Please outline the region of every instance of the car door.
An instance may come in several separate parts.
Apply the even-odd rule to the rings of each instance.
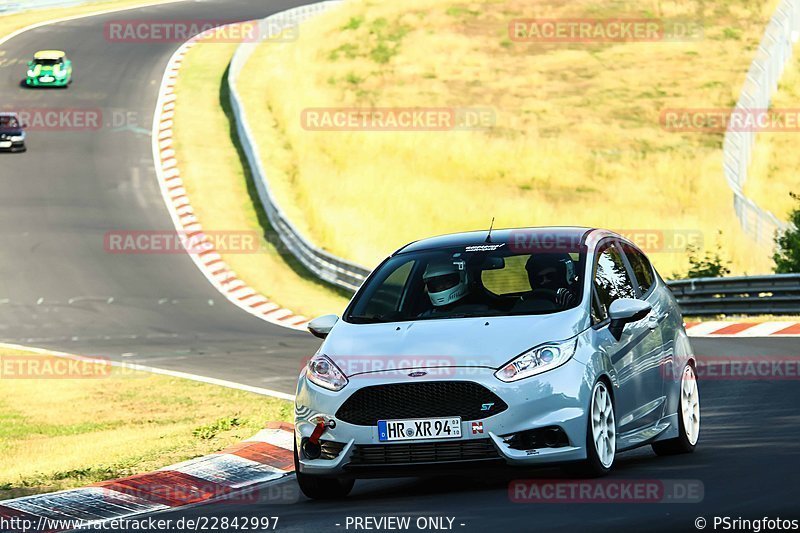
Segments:
[[[636,413],[640,425],[647,426],[655,422],[663,416],[663,409],[665,400],[664,367],[666,349],[664,329],[668,315],[669,303],[658,290],[652,265],[642,252],[629,242],[619,241],[618,245],[625,261],[638,298],[647,301],[651,306],[651,311],[645,319],[636,324],[643,338],[640,344],[635,350],[638,360],[636,372],[641,376],[644,386],[648,392],[646,401]]]
[[[592,316],[601,339],[599,349],[606,352],[616,372],[618,388],[615,392],[618,432],[623,433],[651,425],[660,415],[660,400],[662,392],[660,368],[661,340],[657,329],[650,329],[648,319],[627,324],[619,340],[614,339],[608,330],[609,319],[608,314],[611,303],[618,298],[637,298],[639,294],[629,265],[618,244],[611,239],[600,244],[594,258]]]

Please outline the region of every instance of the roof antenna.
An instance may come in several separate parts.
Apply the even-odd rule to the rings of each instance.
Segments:
[[[491,233],[493,228],[494,220],[495,222],[495,217],[493,217],[488,232],[487,236],[485,240],[486,243],[491,243]]]

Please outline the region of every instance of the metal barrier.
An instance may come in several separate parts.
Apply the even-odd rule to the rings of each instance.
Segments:
[[[352,292],[358,288],[369,273],[369,269],[337,257],[315,246],[298,231],[277,204],[271,191],[265,170],[258,155],[258,148],[242,106],[236,85],[239,74],[259,42],[240,44],[231,62],[227,81],[238,135],[261,200],[271,224],[288,250],[317,277]],[[780,314],[800,312],[800,274],[727,278],[706,278],[667,282],[677,297],[683,312],[689,315],[744,314]],[[771,20],[751,68],[737,108],[745,110],[768,105],[770,96],[775,89],[782,70],[791,53],[791,42],[800,25],[800,0],[784,0]],[[744,182],[755,133],[728,131],[725,137],[725,175],[733,191],[736,210],[743,228],[759,242],[772,241],[775,230],[789,227],[744,196],[740,187]],[[333,0],[288,10],[265,19],[265,25],[269,30],[261,39],[273,38],[286,29],[296,29],[299,23],[338,4],[341,0]]]
[[[779,274],[774,275],[715,278],[702,278],[672,281],[666,282],[675,295],[684,314],[692,316],[728,314],[754,315],[765,314],[800,314],[800,274]]]
[[[230,100],[240,142],[255,183],[261,201],[270,222],[285,247],[307,268],[317,277],[352,292],[358,288],[369,273],[369,269],[337,257],[313,245],[292,223],[278,205],[271,191],[266,173],[258,154],[259,150],[243,108],[236,84],[238,77],[247,61],[260,42],[249,42],[239,45],[230,64],[227,81],[230,93]],[[300,7],[279,13],[265,19],[261,25],[267,31],[261,35],[262,40],[278,39],[282,32],[297,31],[299,23],[340,3],[334,0]]]
[[[800,34],[800,0],[783,0],[769,22],[750,67],[738,101],[732,113],[745,115],[769,109],[772,94],[777,90],[779,80],[792,54],[792,46]],[[791,225],[779,220],[774,214],[761,208],[743,194],[743,190],[756,136],[756,131],[734,131],[728,126],[723,143],[723,169],[726,180],[734,195],[734,208],[742,229],[759,244],[774,246],[775,232],[787,230]]]

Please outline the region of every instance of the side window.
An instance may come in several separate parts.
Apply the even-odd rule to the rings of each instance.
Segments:
[[[375,291],[372,297],[365,300],[368,305],[363,309],[356,309],[354,314],[367,317],[377,317],[386,315],[400,310],[406,286],[415,261],[408,261],[397,268],[389,275]]]
[[[608,316],[608,311],[612,302],[619,298],[636,298],[634,287],[626,269],[620,253],[615,245],[606,245],[598,255],[594,270],[594,288],[592,314],[596,321],[605,320]]]
[[[641,294],[645,294],[649,290],[653,283],[654,279],[653,269],[648,259],[638,250],[629,246],[625,248],[625,254],[630,263],[639,288]]]

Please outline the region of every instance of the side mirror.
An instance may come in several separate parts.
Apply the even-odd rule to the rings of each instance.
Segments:
[[[308,323],[308,330],[315,336],[323,339],[327,337],[331,330],[338,321],[339,319],[337,315],[329,314],[331,315],[325,315],[314,319]]]
[[[625,324],[638,321],[646,317],[652,309],[651,305],[645,301],[636,299],[625,298],[621,298],[612,302],[609,309],[609,314],[611,321],[609,330],[616,340],[620,340]]]

